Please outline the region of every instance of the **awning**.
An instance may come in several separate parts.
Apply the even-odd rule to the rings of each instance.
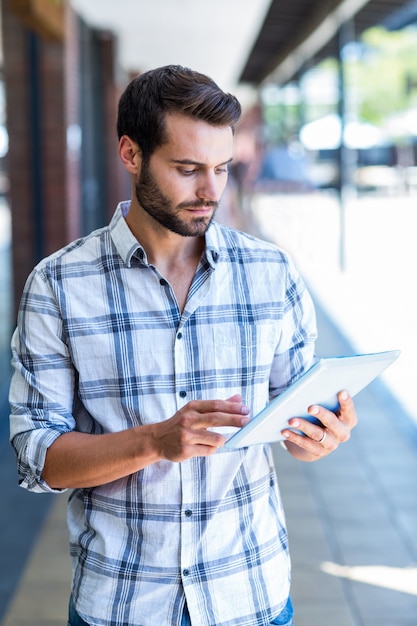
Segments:
[[[337,51],[337,35],[340,25],[353,18],[354,30],[356,38],[371,26],[388,24],[387,20],[398,12],[397,27],[404,25],[415,18],[415,11],[411,10],[417,3],[401,0],[329,0],[318,3],[307,0],[273,0],[240,76],[240,82],[258,86],[269,77],[279,84],[283,84],[295,78],[298,73],[314,61],[315,63],[328,56],[334,56]]]

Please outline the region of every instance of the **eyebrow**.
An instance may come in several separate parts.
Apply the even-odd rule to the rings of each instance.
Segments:
[[[174,163],[181,165],[193,165],[201,167],[205,167],[208,166],[204,163],[199,162],[189,159],[171,159],[171,162]],[[224,162],[218,164],[216,167],[227,165],[233,161],[233,157],[231,157],[231,158]]]

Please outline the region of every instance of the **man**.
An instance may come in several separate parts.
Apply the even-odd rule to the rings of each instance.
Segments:
[[[120,203],[110,225],[64,248],[39,264],[28,279],[13,340],[14,375],[11,388],[11,439],[17,454],[22,487],[38,492],[71,489],[68,514],[73,572],[69,624],[103,626],[248,626],[292,623],[289,562],[285,524],[269,445],[234,450],[222,449],[228,434],[248,422],[248,413],[255,414],[310,367],[314,359],[315,317],[310,297],[289,259],[280,249],[212,221],[226,183],[233,152],[233,132],[240,115],[240,104],[205,75],[170,65],[134,78],[121,97],[118,116],[119,155],[132,181],[132,201]],[[291,422],[302,434],[285,429],[287,450],[300,460],[311,461],[326,455],[347,439],[357,419],[352,401],[344,391],[337,416],[321,407],[311,407],[323,426],[296,418]]]

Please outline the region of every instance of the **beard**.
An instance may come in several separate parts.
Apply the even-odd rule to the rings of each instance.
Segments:
[[[199,200],[181,203],[174,207],[172,202],[161,190],[157,184],[150,170],[148,163],[143,162],[140,174],[136,181],[135,188],[136,197],[140,205],[144,211],[163,227],[177,234],[185,237],[200,236],[205,234],[213,219],[219,203],[215,201]],[[190,222],[185,220],[180,217],[181,209],[196,208],[202,208],[204,207],[213,207],[214,211],[210,216],[199,216],[193,217]]]

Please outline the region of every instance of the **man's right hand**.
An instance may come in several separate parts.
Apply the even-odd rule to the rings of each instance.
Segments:
[[[188,403],[171,418],[153,425],[153,436],[155,449],[160,458],[176,462],[180,462],[195,456],[207,456],[213,454],[219,447],[223,446],[226,440],[224,436],[209,429],[221,427],[241,427],[249,421],[249,408],[242,404],[241,395],[236,395],[226,400],[195,400]]]

